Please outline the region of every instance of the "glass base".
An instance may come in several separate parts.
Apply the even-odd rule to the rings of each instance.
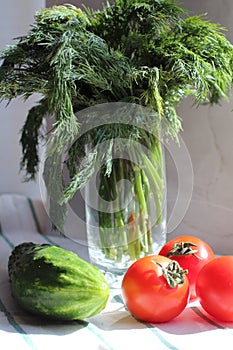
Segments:
[[[126,272],[128,267],[132,264],[132,263],[133,262],[126,258],[121,260],[120,262],[114,262],[113,260],[109,259],[106,258],[99,248],[89,248],[89,252],[90,258],[91,263],[98,267],[103,273],[111,289],[119,289],[121,288],[121,284],[125,273]]]
[[[140,257],[134,260],[131,260],[128,254],[124,254],[117,258],[112,259],[107,257],[103,252],[100,247],[96,246],[96,247],[89,246],[88,251],[89,249],[89,254],[90,262],[94,265],[98,267],[104,274],[107,281],[110,287],[114,289],[121,288],[121,284],[125,273],[130,266],[139,258],[150,254],[145,254],[142,252]],[[158,241],[153,243],[152,250],[151,254],[157,254],[165,243],[166,241],[166,235],[164,232],[160,232],[159,239]]]
[[[125,273],[119,274],[113,272],[107,271],[102,271],[104,274],[106,280],[111,289],[121,289],[123,278]]]

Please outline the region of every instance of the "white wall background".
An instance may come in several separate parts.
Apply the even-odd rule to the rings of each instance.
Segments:
[[[0,107],[0,165],[0,193],[11,192],[22,193],[32,197],[40,197],[39,187],[37,182],[23,182],[24,177],[22,173],[19,174],[21,154],[21,149],[19,144],[20,132],[22,127],[28,110],[35,100],[36,99],[32,99],[26,103],[21,100],[13,100],[6,109],[6,101],[1,102]],[[18,42],[12,39],[25,34],[34,20],[34,15],[37,10],[45,6],[45,0],[39,0],[34,1],[28,0],[0,0],[1,11],[0,12],[0,50],[6,46]]]

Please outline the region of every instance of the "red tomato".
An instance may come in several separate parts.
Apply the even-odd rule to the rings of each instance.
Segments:
[[[189,285],[188,280],[184,272],[177,263],[165,257],[153,255],[142,258],[136,261],[129,267],[124,276],[122,283],[122,293],[124,302],[130,312],[138,319],[146,322],[155,323],[168,321],[179,315],[184,309],[187,304],[189,296]],[[164,275],[172,275],[172,270],[177,272],[179,269],[181,279],[178,285],[171,287]]]
[[[196,282],[196,292],[199,299],[200,303],[205,310],[211,315],[220,320],[229,322],[233,322],[233,256],[223,256],[214,259],[205,265],[198,275]]]
[[[210,246],[205,242],[197,237],[184,235],[185,236],[179,236],[171,240],[164,245],[160,251],[159,254],[167,257],[178,262],[182,268],[188,270],[187,276],[189,280],[190,290],[190,298],[192,299],[196,298],[195,284],[198,273],[202,269],[204,265],[215,257],[214,253]]]

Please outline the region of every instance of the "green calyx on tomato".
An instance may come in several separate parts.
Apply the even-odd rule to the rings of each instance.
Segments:
[[[174,244],[172,250],[169,251],[167,255],[168,258],[175,256],[182,256],[189,255],[193,255],[200,259],[200,257],[196,254],[198,253],[198,249],[193,249],[193,247],[197,247],[197,245],[191,242],[180,242]]]
[[[184,274],[185,276],[188,272],[187,268],[186,270],[182,269],[177,261],[170,261],[166,268],[159,263],[158,262],[154,262],[161,267],[163,274],[168,284],[171,288],[175,288],[178,284],[183,284],[184,282]]]

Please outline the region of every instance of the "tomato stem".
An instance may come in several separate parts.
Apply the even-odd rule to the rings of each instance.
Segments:
[[[197,247],[197,245],[191,242],[180,242],[174,244],[172,250],[169,251],[167,255],[168,258],[175,256],[181,256],[192,255],[198,258],[198,259],[202,259],[195,253],[199,253],[197,249],[193,249],[193,247]]]
[[[188,271],[186,268],[185,270],[181,268],[181,267],[177,261],[170,261],[166,268],[159,263],[157,261],[156,264],[157,264],[161,267],[163,274],[168,284],[171,288],[175,288],[177,285],[182,284],[183,284],[185,280],[184,275],[188,273]]]

